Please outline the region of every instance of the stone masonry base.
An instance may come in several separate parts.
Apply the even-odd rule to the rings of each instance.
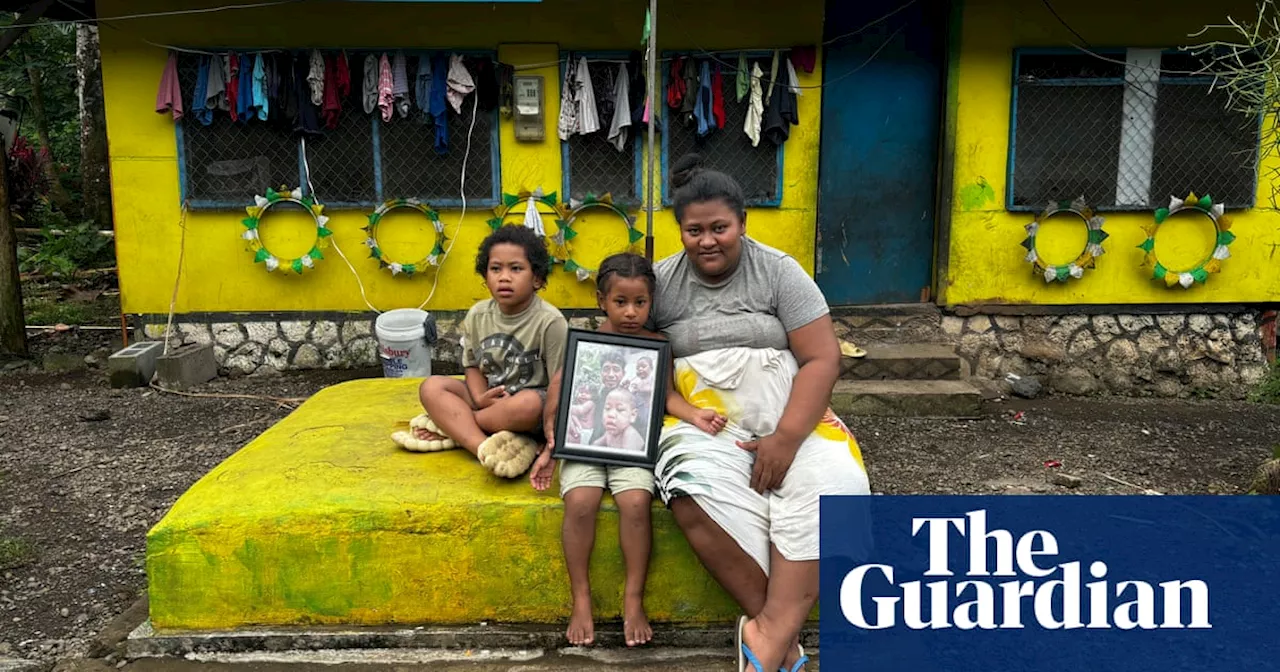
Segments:
[[[869,348],[882,343],[936,343],[954,346],[975,379],[1002,380],[1009,373],[1036,376],[1049,390],[1074,395],[1107,393],[1135,396],[1212,396],[1242,399],[1267,373],[1268,365],[1261,313],[1255,309],[1213,313],[1145,314],[986,315],[958,316],[927,308],[899,316],[890,311],[871,317],[857,313],[836,313],[836,328],[840,336]],[[325,314],[322,319],[274,319],[270,316],[236,315],[237,322],[175,316],[175,343],[212,343],[221,374],[232,376],[269,373],[294,369],[329,369],[378,367],[372,316],[365,314]],[[433,356],[433,373],[460,374],[457,328],[462,312],[437,314],[439,339]],[[164,338],[164,322],[138,318],[138,336],[154,339]],[[571,326],[594,330],[598,318],[570,317]]]

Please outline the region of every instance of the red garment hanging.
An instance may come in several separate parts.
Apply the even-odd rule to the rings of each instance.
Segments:
[[[341,103],[339,95],[339,85],[336,58],[332,56],[326,56],[325,60],[323,104],[321,114],[324,128],[328,130],[334,130],[338,127],[341,110]]]
[[[713,106],[713,113],[718,129],[724,129],[726,122],[723,91],[723,80],[721,66],[716,64],[712,82]]]
[[[680,108],[687,93],[687,89],[686,84],[682,75],[682,71],[684,64],[684,57],[676,57],[672,62],[670,68],[670,80],[667,91],[667,102],[668,106],[674,109]]]
[[[229,108],[230,117],[232,121],[238,121],[237,107],[239,90],[239,60],[236,53],[232,52],[228,54],[229,75],[225,84]]]

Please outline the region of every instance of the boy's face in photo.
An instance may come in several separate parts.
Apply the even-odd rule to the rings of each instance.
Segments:
[[[619,435],[635,422],[637,414],[633,400],[630,393],[620,389],[614,389],[606,398],[604,412],[604,419],[605,429],[608,434],[615,436]]]
[[[647,379],[651,372],[652,363],[647,359],[640,359],[636,364],[636,376],[642,379]]]

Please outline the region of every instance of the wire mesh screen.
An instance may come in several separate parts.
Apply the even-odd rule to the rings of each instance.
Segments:
[[[257,121],[239,123],[231,121],[227,114],[220,112],[213,115],[212,124],[205,126],[189,114],[181,120],[186,175],[185,198],[194,201],[210,201],[224,203],[238,203],[272,185],[298,185],[300,174],[296,141]],[[200,60],[200,55],[184,54],[179,58],[178,74],[185,109],[189,110]]]
[[[664,106],[662,113],[667,115],[667,152],[663,178],[666,183],[666,200],[670,200],[672,192],[669,181],[669,166],[686,153],[696,152],[703,156],[706,167],[727,172],[732,175],[741,183],[749,204],[775,204],[780,201],[779,184],[779,153],[783,150],[762,136],[759,145],[754,147],[743,129],[749,102],[749,96],[738,102],[733,84],[736,73],[723,66],[725,127],[713,131],[705,137],[698,137],[696,124],[684,124],[677,111]],[[759,62],[767,80],[770,66],[769,59]],[[684,67],[700,67],[700,63],[687,61]],[[696,91],[690,91],[688,95],[696,95]]]
[[[463,161],[473,114],[473,94],[464,100],[461,114],[453,114],[451,109],[447,116],[448,140],[447,153],[440,155],[434,148],[435,127],[412,115],[404,119],[397,117],[390,122],[379,122],[384,198],[416,197],[437,202],[460,200]],[[492,142],[495,112],[482,110],[477,107],[474,113],[475,122],[471,135],[470,153],[466,160],[465,191],[469,204],[476,205],[494,202]]]
[[[306,164],[310,174],[310,185],[323,203],[371,204],[377,200],[375,181],[372,121],[362,111],[348,105],[339,118],[337,128],[317,137],[309,137],[306,141]]]
[[[360,100],[362,54],[348,53],[352,77],[352,95],[344,101],[337,128],[306,139],[306,163],[315,194],[327,204],[365,207],[378,201],[380,195],[387,198],[416,197],[438,203],[455,204],[460,198],[463,159],[470,130],[470,152],[466,162],[466,194],[470,204],[482,205],[494,203],[494,126],[497,112],[477,110],[472,131],[471,127],[474,93],[465,98],[461,115],[448,111],[448,151],[443,156],[434,150],[434,129],[415,105],[406,119],[396,115],[391,122],[382,122],[376,109],[373,117],[364,113]],[[233,122],[220,110],[207,127],[189,115],[182,120],[182,147],[186,179],[185,196],[205,207],[224,207],[237,204],[271,186],[296,186],[305,183],[299,163],[299,136],[268,121]],[[184,53],[179,56],[179,83],[188,109],[202,56]],[[412,82],[417,58],[409,58],[407,75]]]
[[[600,106],[600,130],[590,135],[573,135],[568,139],[567,167],[570,196],[581,199],[588,193],[599,195],[608,192],[619,202],[636,202],[636,145],[634,139],[639,127],[628,127],[623,150],[618,150],[607,138],[613,110],[605,106]],[[592,84],[597,101],[601,102],[612,97],[619,68],[617,63],[592,62],[588,58]]]
[[[1258,120],[1227,109],[1226,93],[1209,91],[1211,80],[1171,76],[1168,62],[1144,66],[1139,59],[1127,66],[1122,52],[1113,64],[1088,56],[1023,56],[1019,63],[1012,162],[1011,208],[1037,210],[1052,201],[1082,197],[1102,209],[1148,209],[1167,203],[1170,196],[1184,196],[1189,192],[1208,194],[1228,207],[1252,207],[1256,190],[1256,166],[1259,137]]]

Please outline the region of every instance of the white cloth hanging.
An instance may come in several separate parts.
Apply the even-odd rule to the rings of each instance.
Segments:
[[[627,127],[631,126],[631,107],[629,99],[629,74],[626,63],[619,65],[614,87],[614,109],[613,116],[608,133],[608,139],[620,153],[624,150],[628,137]]]
[[[596,100],[586,57],[581,56],[576,73],[578,88],[577,100],[578,104],[577,125],[576,133],[583,135],[594,133],[600,129],[600,123]]]
[[[539,237],[545,237],[545,231],[541,216],[537,208],[537,202],[534,196],[531,195],[528,199],[524,219],[524,226],[532,230],[537,233]]]
[[[310,54],[309,68],[307,77],[310,93],[310,100],[313,105],[319,106],[323,105],[324,93],[324,87],[325,65],[323,56],[319,50],[313,49]]]
[[[799,85],[798,78],[794,65],[789,57],[785,61],[787,69],[788,85],[791,92],[798,97],[803,95],[802,91]]]
[[[567,141],[577,128],[577,120],[578,110],[575,71],[575,63],[570,59],[566,67],[565,76],[561,88],[561,98],[557,126],[558,136],[561,141]]]
[[[750,89],[750,99],[744,122],[744,131],[751,140],[753,148],[759,145],[764,106],[761,79],[763,72],[758,63],[752,63]]]
[[[475,85],[470,73],[466,68],[460,55],[454,54],[450,58],[450,64],[447,81],[447,99],[457,114],[462,114],[462,104],[465,97],[475,89]]]

